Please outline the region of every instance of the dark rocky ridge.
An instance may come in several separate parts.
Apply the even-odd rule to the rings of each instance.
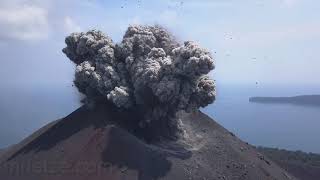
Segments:
[[[5,151],[5,149],[0,149],[0,157]]]
[[[258,103],[268,103],[287,104],[301,105],[314,106],[320,106],[320,95],[302,95],[302,96],[284,97],[253,97],[249,98],[250,103],[251,102]]]
[[[121,112],[111,105],[101,105],[93,109],[89,109],[83,106],[63,119],[55,121],[42,128],[20,143],[11,147],[0,158],[1,167],[0,172],[1,179],[10,180],[32,180],[36,179],[49,180],[74,180],[82,180],[87,179],[94,180],[107,179],[111,180],[130,179],[146,180],[155,179],[177,180],[192,179],[199,180],[207,179],[262,180],[266,179],[291,180],[296,179],[260,153],[252,146],[239,140],[235,135],[229,132],[200,111],[189,113],[179,112],[178,117],[182,121],[185,134],[176,141],[164,141],[148,144],[142,139],[143,135],[134,130],[134,119],[140,117],[132,112]]]
[[[290,151],[281,149],[271,148],[262,147],[258,147],[257,149],[278,164],[283,168],[292,174],[301,179],[306,180],[319,180],[320,176],[320,156],[319,154],[300,152],[302,151]]]

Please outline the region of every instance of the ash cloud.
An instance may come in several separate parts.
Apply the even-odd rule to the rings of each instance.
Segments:
[[[178,123],[174,115],[181,110],[189,112],[208,105],[215,100],[215,83],[207,75],[210,71],[214,69],[214,61],[210,52],[191,41],[187,41],[180,45],[167,30],[158,26],[137,26],[129,26],[123,38],[122,42],[116,44],[107,36],[100,31],[92,30],[85,33],[73,33],[64,40],[68,46],[62,50],[76,65],[75,76],[74,82],[79,91],[85,94],[88,102],[103,101],[107,101],[111,102],[120,109],[128,109],[133,108],[138,109],[143,115],[143,119],[139,122],[139,127],[148,130],[157,137],[173,137],[178,128]]]

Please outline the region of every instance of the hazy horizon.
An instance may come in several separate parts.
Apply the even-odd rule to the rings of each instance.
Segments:
[[[249,103],[248,98],[251,96],[291,96],[305,94],[314,94],[320,91],[320,86],[302,87],[295,89],[289,86],[280,88],[278,86],[259,88],[261,87],[253,85],[249,86],[225,85],[219,85],[217,88],[217,98],[215,102],[202,110],[216,121],[229,130],[233,132],[243,140],[255,145],[282,148],[292,150],[301,150],[309,152],[320,153],[320,144],[316,143],[320,133],[318,130],[320,123],[316,117],[320,117],[319,107],[297,106],[284,104],[276,105],[269,105]],[[47,88],[48,87],[29,89],[2,89],[2,94],[0,94],[0,113],[2,116],[0,123],[0,148],[13,144],[18,142],[43,126],[52,121],[63,117],[69,114],[76,109],[81,106],[80,101],[81,98],[75,87],[70,86]]]

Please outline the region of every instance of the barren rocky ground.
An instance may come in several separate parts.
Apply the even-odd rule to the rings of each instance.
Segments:
[[[182,179],[209,179],[259,180],[270,179],[284,180],[289,179],[294,180],[295,178],[268,158],[260,153],[253,147],[237,138],[233,133],[229,132],[206,115],[199,111],[192,113],[179,113],[178,117],[183,124],[184,131],[178,141],[163,141],[151,144],[145,143],[130,126],[123,124],[137,117],[131,112],[121,112],[111,105],[101,105],[93,109],[82,107],[63,119],[52,122],[23,141],[7,150],[1,157],[0,178],[8,180],[30,180],[39,179],[48,180],[52,179],[69,180],[75,179],[80,180],[88,179],[92,180],[109,179],[115,180],[122,179],[136,179],[140,180],[161,179],[171,180]]]

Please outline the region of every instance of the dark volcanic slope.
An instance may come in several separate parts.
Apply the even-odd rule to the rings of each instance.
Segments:
[[[270,148],[266,148],[258,147],[258,150],[267,156],[271,158],[274,162],[278,163],[281,167],[285,169],[292,174],[301,179],[306,180],[319,180],[320,178],[320,155],[318,154],[310,153],[306,153],[299,151],[292,151]]]
[[[300,105],[319,106],[320,106],[320,95],[303,95],[303,96],[285,97],[253,97],[249,98],[250,103],[251,102],[260,103],[282,103]]]
[[[0,157],[5,151],[5,149],[0,149]]]
[[[68,116],[44,127],[19,144],[12,147],[1,156],[0,178],[7,180],[33,180],[37,179],[46,180],[98,180],[105,179],[112,180],[125,179],[132,180],[136,179],[143,180],[159,179],[170,180],[183,180],[187,179],[204,180],[226,179],[243,180],[248,179],[253,180],[276,179],[281,180],[296,179],[259,153],[254,148],[240,140],[201,112],[187,114],[183,113],[178,114],[185,130],[184,138],[180,138],[177,142],[165,142],[149,145],[119,126],[124,127],[121,122],[130,120],[134,122],[135,114],[131,112],[118,112],[113,106],[102,105],[92,110],[82,107]]]

